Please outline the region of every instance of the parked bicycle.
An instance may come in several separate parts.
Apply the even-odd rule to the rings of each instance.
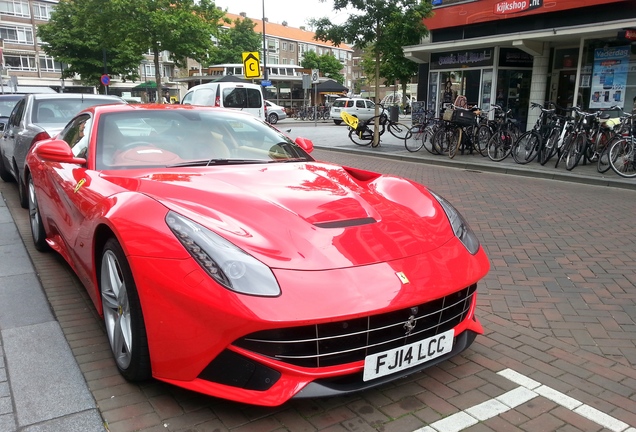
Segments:
[[[418,124],[413,125],[409,130],[410,134],[409,138],[405,139],[405,148],[410,152],[416,152],[423,148],[424,148],[430,153],[437,154],[433,147],[432,138],[441,123],[441,119],[433,117],[435,111],[431,110],[424,110]]]
[[[362,146],[367,146],[371,144],[374,138],[375,122],[376,118],[379,118],[379,136],[383,135],[387,129],[395,138],[405,141],[411,137],[411,132],[409,127],[402,123],[393,121],[383,112],[377,116],[374,116],[362,122],[357,118],[345,112],[341,112],[341,116],[343,120],[349,127],[349,138],[356,144]]]
[[[513,158],[518,164],[526,164],[536,159],[541,153],[545,151],[546,144],[555,130],[554,128],[556,120],[554,108],[548,109],[537,103],[531,102],[531,109],[539,108],[541,111],[533,129],[521,134],[513,144],[511,151]]]
[[[626,116],[625,123],[629,126],[625,134],[611,144],[609,152],[609,163],[613,171],[621,177],[630,178],[636,177],[636,125],[635,114]]]
[[[517,120],[511,117],[511,109],[505,110],[500,105],[493,105],[492,107],[495,111],[495,130],[488,142],[487,147],[487,153],[489,158],[494,161],[502,161],[510,155],[512,149],[512,145],[520,134],[520,130],[517,124]]]

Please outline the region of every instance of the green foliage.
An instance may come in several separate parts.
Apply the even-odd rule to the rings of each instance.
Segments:
[[[320,71],[321,75],[336,81],[342,85],[344,82],[344,76],[340,73],[343,68],[342,63],[331,54],[327,53],[319,56],[313,51],[307,51],[304,55],[301,65],[303,68],[310,69],[317,69]]]
[[[262,46],[262,34],[254,32],[255,23],[248,18],[242,19],[238,18],[233,22],[233,26],[226,30],[221,30],[218,39],[218,46],[211,53],[209,59],[205,62],[207,65],[229,63],[242,63],[242,52],[257,52]]]
[[[48,23],[39,27],[38,36],[46,43],[43,47],[46,53],[69,65],[64,73],[64,77],[71,77],[75,74],[80,74],[84,83],[99,86],[99,78],[104,72],[104,50],[109,75],[120,75],[125,79],[138,79],[137,70],[144,54],[153,52],[158,88],[161,92],[161,78],[159,64],[159,52],[166,50],[170,52],[173,60],[177,66],[184,66],[187,58],[203,60],[213,48],[211,36],[217,34],[219,22],[225,14],[210,0],[101,0],[60,0]]]
[[[125,79],[136,79],[138,66],[142,58],[143,48],[129,37],[122,24],[114,28],[108,26],[108,16],[113,16],[115,9],[114,2],[106,2],[99,0],[85,0],[81,1],[61,0],[56,7],[49,22],[38,27],[38,35],[44,43],[43,50],[58,61],[67,64],[63,74],[63,78],[70,78],[77,74],[81,75],[82,81],[89,85],[99,85],[100,76],[104,73],[104,50],[107,58],[108,73],[112,75],[120,75]],[[108,30],[112,28],[113,34]]]

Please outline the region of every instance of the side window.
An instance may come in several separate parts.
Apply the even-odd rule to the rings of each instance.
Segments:
[[[366,101],[367,105],[367,107],[373,109],[375,106],[374,102],[370,101]]]
[[[365,101],[361,100],[357,100],[359,101],[356,101],[356,107],[359,108],[365,108]]]
[[[348,100],[347,102],[346,100],[346,107],[349,108],[353,107],[353,102],[352,100]]]
[[[15,126],[19,125],[23,116],[26,101],[23,99],[17,103],[12,112],[8,121],[8,125],[11,126]]]
[[[202,88],[193,93],[194,95],[191,103],[195,105],[211,106],[215,106],[215,88]]]
[[[78,117],[68,124],[64,130],[60,134],[59,138],[67,142],[72,149],[74,155],[78,157],[88,158],[89,139],[91,132],[92,121],[89,115],[83,115]]]
[[[188,92],[183,99],[182,104],[184,104],[191,105],[194,93],[195,92]]]

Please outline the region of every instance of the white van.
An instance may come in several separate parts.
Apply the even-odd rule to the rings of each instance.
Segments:
[[[241,110],[249,113],[265,121],[265,109],[261,86],[256,84],[248,83],[226,82],[220,82],[218,83],[209,83],[197,85],[188,90],[182,100],[181,104],[190,105],[216,106]]]

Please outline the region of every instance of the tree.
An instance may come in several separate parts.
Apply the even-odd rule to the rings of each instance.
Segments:
[[[310,69],[318,69],[323,76],[336,81],[343,85],[344,82],[344,76],[340,73],[343,68],[342,63],[331,54],[327,53],[319,56],[313,51],[307,51],[304,55],[301,65],[303,68]]]
[[[111,75],[121,75],[124,80],[138,78],[138,68],[144,54],[149,51],[153,53],[158,94],[161,95],[161,70],[159,66],[159,53],[164,50],[169,51],[176,66],[184,66],[187,58],[202,61],[213,48],[212,36],[217,34],[220,19],[224,16],[224,12],[218,9],[211,0],[82,0],[60,0],[49,22],[38,27],[38,36],[46,43],[42,46],[46,53],[69,65],[62,75],[69,78],[78,73],[84,83],[96,85],[106,68]]]
[[[202,63],[214,47],[212,36],[218,36],[219,21],[226,15],[210,0],[167,0],[110,0],[122,6],[119,12],[122,19],[128,19],[132,27],[130,37],[136,44],[153,53],[158,96],[162,95],[161,72],[159,65],[159,53],[164,50],[170,52],[170,57],[178,67],[183,67],[188,57]]]
[[[111,22],[106,18],[114,14],[114,2],[105,2],[101,0],[87,0],[81,1],[61,0],[57,5],[48,23],[38,26],[38,35],[43,42],[43,50],[58,61],[67,65],[62,72],[62,78],[70,78],[78,74],[84,84],[99,85],[101,75],[106,72],[113,75],[121,75],[124,80],[138,78],[138,66],[142,59],[143,48],[130,39],[123,23],[119,21]],[[106,56],[106,67],[104,64]]]
[[[254,31],[255,24],[251,19],[247,18],[243,19],[237,18],[229,29],[221,29],[218,38],[218,44],[215,50],[213,50],[207,62],[207,65],[213,64],[232,63],[242,63],[242,52],[257,52],[261,47],[261,34]]]
[[[388,59],[391,54],[402,50],[406,35],[419,41],[421,37],[427,34],[427,30],[423,23],[423,19],[431,14],[431,3],[424,0],[334,0],[334,10],[339,11],[347,8],[356,9],[359,13],[350,15],[344,24],[333,24],[328,17],[312,20],[315,29],[315,39],[325,41],[330,41],[337,46],[345,42],[353,45],[363,50],[371,44],[375,62],[375,95],[379,94],[380,69],[383,57]],[[379,145],[379,108],[376,103],[376,111],[375,130],[373,143],[374,147]]]

